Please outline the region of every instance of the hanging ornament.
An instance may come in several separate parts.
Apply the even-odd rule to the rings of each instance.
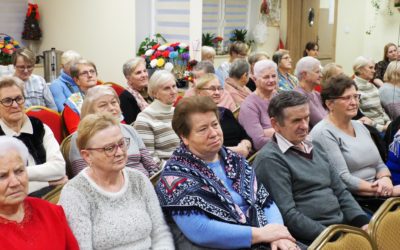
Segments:
[[[22,35],[22,39],[29,40],[38,40],[42,37],[42,33],[38,22],[40,17],[38,7],[38,5],[29,3],[25,21],[24,25],[24,29]]]
[[[269,6],[267,0],[262,0],[262,2],[260,8],[260,13],[262,14],[269,15],[270,11]]]

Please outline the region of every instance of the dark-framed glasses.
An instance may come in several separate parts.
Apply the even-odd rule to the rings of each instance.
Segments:
[[[90,75],[88,74],[92,75],[96,75],[97,73],[97,71],[93,69],[90,69],[92,70],[84,71],[79,73],[79,76],[83,76],[87,77]]]
[[[128,149],[130,142],[130,138],[125,138],[125,137],[121,139],[121,140],[114,144],[99,148],[86,148],[86,150],[94,150],[102,152],[104,152],[105,155],[109,157],[114,156],[117,150],[117,148],[119,148],[124,151],[125,151]]]
[[[333,99],[338,99],[342,100],[346,102],[350,102],[352,100],[359,101],[361,97],[361,94],[353,94],[355,95],[339,96],[331,98]]]
[[[24,96],[20,95],[14,98],[8,97],[0,100],[0,102],[3,106],[7,107],[11,107],[14,101],[19,105],[23,104],[25,101],[25,100]]]
[[[222,91],[224,90],[222,86],[217,86],[219,87],[214,86],[210,86],[212,87],[204,88],[200,88],[200,90],[207,90],[215,92],[218,90],[218,91]]]

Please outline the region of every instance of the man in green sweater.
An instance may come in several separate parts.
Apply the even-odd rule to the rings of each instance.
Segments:
[[[285,224],[296,239],[306,244],[310,244],[326,227],[332,224],[346,224],[367,229],[369,219],[346,188],[333,168],[331,167],[325,152],[317,141],[311,141],[308,135],[309,113],[309,107],[307,97],[298,92],[290,91],[284,91],[271,100],[268,110],[272,126],[276,131],[272,140],[261,149],[256,158],[253,165],[255,169],[258,181],[268,187],[283,216]]]

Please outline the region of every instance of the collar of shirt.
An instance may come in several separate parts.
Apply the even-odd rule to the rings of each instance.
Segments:
[[[16,132],[10,128],[4,123],[2,119],[0,119],[0,125],[4,132],[6,136],[18,136],[22,133],[33,134],[33,128],[28,116],[25,115],[23,125],[22,123],[22,127],[19,133]]]
[[[299,145],[295,145],[293,144],[280,134],[277,132],[275,132],[275,135],[278,146],[282,153],[286,153],[286,151],[293,147],[305,153],[309,154],[312,150],[313,146],[312,145],[311,137],[308,135],[305,139],[305,140],[301,142],[301,146]]]

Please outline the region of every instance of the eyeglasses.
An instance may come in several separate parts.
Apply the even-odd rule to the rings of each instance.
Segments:
[[[31,65],[25,66],[24,66],[19,65],[15,66],[15,68],[21,71],[25,71],[25,70],[29,71],[33,70],[34,66],[35,65]]]
[[[90,73],[90,75],[95,75],[98,73],[96,71],[92,69],[92,70],[80,72],[79,75],[79,76],[83,76],[88,77]]]
[[[10,98],[10,97],[2,99],[1,101],[0,99],[0,102],[3,106],[7,107],[11,107],[14,101],[19,105],[23,104],[25,101],[25,100],[24,96],[20,96],[22,95],[18,96],[14,98]]]
[[[338,99],[342,100],[346,102],[350,102],[352,100],[359,101],[361,97],[361,94],[353,94],[355,95],[340,96],[336,97],[332,97],[332,99]]]
[[[117,150],[117,148],[119,148],[123,151],[125,151],[128,149],[130,142],[130,138],[124,138],[120,140],[120,141],[113,145],[109,145],[101,148],[86,148],[86,150],[93,150],[102,151],[106,154],[105,155],[109,157],[114,156]]]
[[[280,59],[282,60],[288,60],[292,58],[289,56],[285,56]]]
[[[222,91],[224,90],[223,87],[219,86],[218,87],[214,86],[210,86],[212,87],[204,88],[200,88],[200,90],[209,90],[215,92],[218,90],[218,91]]]

